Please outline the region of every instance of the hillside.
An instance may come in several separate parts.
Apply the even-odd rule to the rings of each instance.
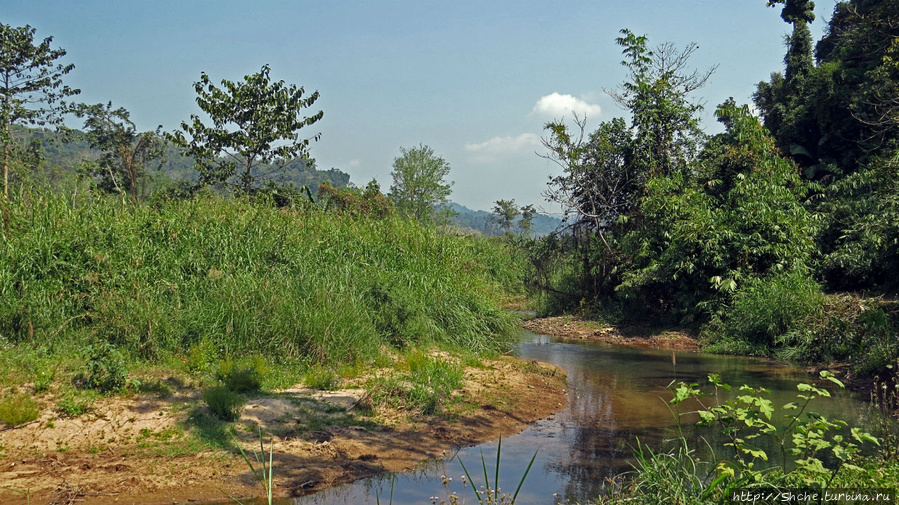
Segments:
[[[473,210],[451,201],[445,207],[455,213],[450,219],[450,223],[460,227],[475,230],[485,235],[492,236],[503,236],[503,230],[496,224],[493,213],[482,210]],[[534,217],[531,229],[533,235],[538,237],[547,235],[562,226],[562,219],[543,214],[538,214]],[[516,218],[516,225],[520,219],[520,218]],[[518,232],[516,227],[513,231]]]

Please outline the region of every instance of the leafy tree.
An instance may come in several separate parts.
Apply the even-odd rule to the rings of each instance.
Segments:
[[[809,274],[814,247],[815,222],[802,204],[808,190],[794,163],[781,157],[774,141],[746,106],[739,107],[731,100],[718,107],[717,114],[727,131],[711,139],[691,174],[675,174],[650,180],[641,208],[645,215],[644,226],[629,234],[623,243],[624,257],[629,258],[618,292],[662,313],[679,315],[691,322],[718,310],[744,283],[788,271]]]
[[[174,142],[187,149],[187,154],[195,158],[201,184],[231,184],[236,191],[248,195],[253,187],[277,175],[292,160],[298,157],[307,158],[309,144],[320,137],[320,133],[310,138],[302,139],[297,131],[318,121],[324,116],[322,111],[303,117],[303,110],[312,106],[319,97],[318,91],[306,96],[304,88],[286,84],[282,81],[271,82],[269,65],[264,65],[260,72],[246,76],[240,81],[221,80],[222,89],[213,84],[205,71],[195,84],[198,106],[212,119],[212,126],[205,125],[198,116],[192,114],[190,123],[182,122],[181,129],[167,136]]]
[[[98,181],[98,187],[106,191],[128,195],[135,200],[141,197],[141,187],[146,185],[147,174],[146,165],[154,160],[160,160],[164,155],[164,141],[160,134],[161,127],[155,132],[138,132],[127,110],[123,108],[113,109],[112,103],[82,107],[78,112],[79,117],[85,117],[85,135],[91,147],[103,152],[99,162],[89,164],[84,166],[85,171]]]
[[[392,175],[393,180],[389,196],[395,203],[398,211],[414,217],[421,222],[426,222],[430,220],[436,207],[447,202],[450,194],[452,182],[444,181],[451,168],[449,163],[441,157],[435,155],[433,149],[420,143],[419,147],[407,148],[400,148],[402,155],[394,159]]]
[[[624,120],[619,117],[603,124],[585,140],[586,118],[575,118],[578,133],[572,134],[567,125],[561,122],[549,122],[545,127],[551,134],[542,141],[550,154],[543,156],[553,161],[563,169],[563,175],[551,177],[544,195],[547,200],[563,205],[567,216],[576,215],[575,225],[595,231],[610,252],[612,248],[606,236],[618,223],[620,218],[628,215],[635,209],[643,178],[632,159],[632,141],[631,134]]]
[[[493,214],[494,218],[507,235],[511,233],[511,229],[516,218],[519,214],[519,209],[513,200],[496,200],[493,210]]]
[[[687,164],[696,153],[703,138],[697,115],[702,108],[700,104],[689,100],[690,94],[704,86],[717,67],[703,71],[687,69],[689,58],[699,46],[693,43],[680,50],[670,43],[664,43],[652,50],[647,47],[647,36],[638,36],[624,28],[616,41],[623,49],[625,59],[621,62],[628,70],[628,78],[618,89],[606,92],[632,114],[633,144],[633,159],[640,172],[648,176],[667,175],[686,169]]]
[[[534,219],[537,214],[536,210],[532,204],[525,205],[520,208],[520,213],[521,217],[518,223],[519,231],[526,236],[530,234]]]
[[[62,78],[74,68],[73,64],[64,65],[56,61],[67,54],[64,49],[51,49],[52,36],[35,45],[35,29],[27,25],[23,27],[13,27],[0,23],[0,119],[3,127],[0,137],[3,147],[3,193],[7,198],[9,193],[10,158],[13,153],[13,142],[10,129],[12,124],[46,125],[62,125],[61,114],[67,110],[68,104],[63,100],[67,97],[77,95],[80,91],[63,84]]]

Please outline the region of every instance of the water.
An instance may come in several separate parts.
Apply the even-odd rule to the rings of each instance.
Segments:
[[[528,504],[586,503],[602,492],[606,479],[631,469],[633,448],[637,440],[654,448],[663,447],[666,439],[675,435],[676,423],[666,403],[672,397],[666,387],[673,381],[706,384],[708,373],[720,374],[723,381],[736,387],[744,384],[769,388],[776,408],[796,399],[796,383],[814,381],[803,371],[764,360],[713,355],[698,352],[623,348],[597,344],[564,342],[527,332],[523,336],[519,351],[521,357],[555,364],[567,371],[570,388],[568,407],[553,417],[535,423],[521,434],[502,440],[500,486],[505,492],[514,492],[534,452],[538,455],[519,495],[518,502]],[[429,461],[417,471],[365,480],[294,500],[295,505],[369,504],[388,503],[393,482],[393,505],[430,504],[433,497],[445,499],[452,491],[463,497],[467,503],[476,503],[471,488],[462,483],[463,470],[457,459]],[[828,387],[835,397],[813,401],[811,411],[846,420],[852,426],[871,425],[876,414],[847,392]],[[497,441],[459,450],[458,454],[479,486],[483,484],[482,451],[487,462],[488,474],[493,481]],[[698,437],[699,431],[689,417],[682,423],[688,438]],[[444,475],[453,479],[444,486],[441,481]]]

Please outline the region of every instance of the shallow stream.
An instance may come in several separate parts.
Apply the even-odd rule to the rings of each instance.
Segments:
[[[805,371],[764,360],[714,355],[699,352],[624,348],[598,344],[566,342],[525,331],[519,347],[519,357],[556,364],[567,372],[570,388],[568,408],[549,418],[535,423],[523,432],[502,441],[499,482],[503,491],[513,493],[528,463],[536,451],[536,460],[519,494],[518,503],[527,504],[588,503],[602,491],[607,478],[631,469],[634,445],[639,442],[658,449],[676,432],[675,419],[666,403],[672,397],[666,387],[673,381],[706,384],[708,373],[719,373],[724,382],[737,387],[745,384],[769,389],[779,415],[781,406],[796,399],[796,383],[814,381]],[[483,484],[482,451],[486,461],[489,477],[493,480],[497,441],[459,450],[458,458],[428,462],[416,471],[367,479],[286,502],[298,505],[388,504],[401,505],[438,503],[454,492],[468,503],[477,503],[470,487],[462,482],[463,470],[458,460],[462,460],[479,486]],[[869,425],[876,415],[864,403],[847,392],[828,387],[834,398],[815,400],[810,407],[812,411],[846,420],[852,426]],[[694,418],[682,421],[686,436],[699,448],[700,435],[710,435],[713,430],[694,428]],[[453,480],[443,485],[442,476]]]

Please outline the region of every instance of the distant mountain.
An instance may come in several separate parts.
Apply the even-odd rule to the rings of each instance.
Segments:
[[[450,223],[460,227],[474,230],[488,236],[501,236],[505,232],[496,224],[493,213],[481,210],[473,210],[453,202],[451,202],[443,206],[457,214],[450,218]],[[544,236],[554,231],[562,225],[562,219],[542,214],[537,214],[533,220],[531,229],[533,236]],[[520,219],[516,218],[516,226]],[[513,232],[519,232],[516,227]]]
[[[39,180],[44,179],[52,188],[58,189],[72,183],[76,177],[76,169],[82,161],[99,159],[100,153],[90,147],[80,131],[72,130],[68,143],[64,141],[62,135],[50,130],[41,128],[29,128],[13,125],[11,133],[16,142],[32,151],[36,151],[40,161],[38,170],[34,171]],[[193,158],[184,156],[181,148],[168,144],[165,149],[165,155],[162,163],[156,162],[150,163],[148,167],[151,190],[181,181],[197,182],[198,174],[193,168],[194,162]],[[328,181],[336,187],[346,187],[350,182],[349,174],[334,168],[327,170],[318,170],[313,161],[296,159],[289,162],[285,170],[278,174],[277,182],[295,185],[297,187],[308,185],[314,193],[321,182]],[[257,171],[265,172],[270,167],[260,166]]]

